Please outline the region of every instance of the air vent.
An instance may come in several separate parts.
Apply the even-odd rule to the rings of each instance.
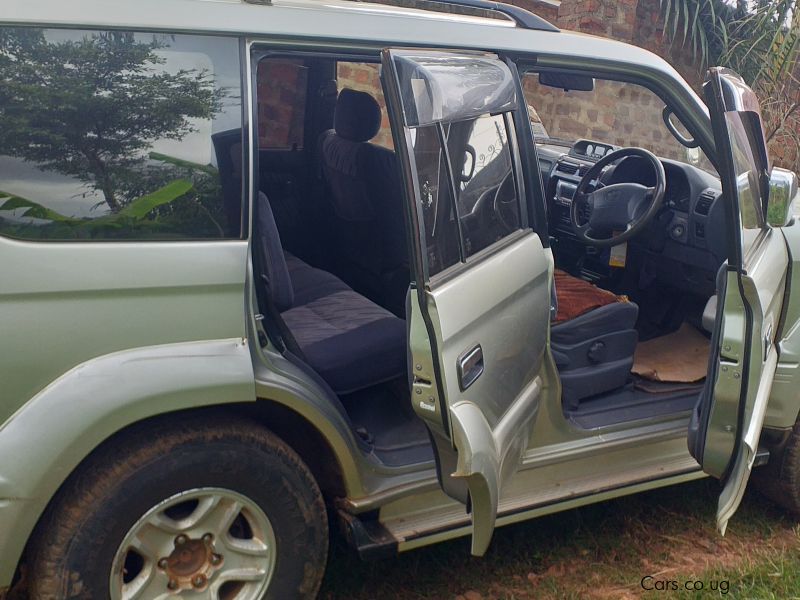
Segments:
[[[703,191],[698,199],[694,209],[696,213],[705,216],[709,214],[711,207],[717,196],[717,194],[713,189],[708,189]]]
[[[576,164],[568,162],[561,162],[558,167],[558,170],[563,173],[574,175],[579,171],[580,167]]]

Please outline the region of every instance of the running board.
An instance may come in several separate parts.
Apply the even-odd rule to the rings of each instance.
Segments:
[[[643,465],[615,477],[606,471],[591,477],[562,480],[559,485],[551,485],[539,492],[531,492],[535,483],[520,472],[501,499],[498,512],[498,526],[549,514],[600,501],[668,485],[705,477],[698,464],[688,454],[657,464]],[[383,526],[390,537],[398,542],[398,550],[403,551],[438,541],[466,535],[471,531],[470,518],[463,505],[453,502],[416,513],[413,518],[403,517],[386,521]]]

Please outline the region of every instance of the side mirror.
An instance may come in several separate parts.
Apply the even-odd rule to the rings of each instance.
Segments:
[[[769,195],[767,211],[767,221],[770,226],[781,227],[791,224],[794,220],[794,206],[798,198],[798,177],[794,172],[783,168],[774,167],[771,172],[769,184]]]

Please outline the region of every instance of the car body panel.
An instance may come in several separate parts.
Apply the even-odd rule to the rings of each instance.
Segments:
[[[784,236],[766,224],[768,189],[768,161],[757,99],[739,76],[724,69],[712,68],[704,86],[711,112],[719,154],[720,172],[729,225],[734,224],[728,232],[729,250],[725,296],[717,318],[722,317],[720,347],[713,350],[719,354],[714,392],[703,400],[710,404],[704,432],[705,440],[700,461],[705,472],[723,480],[724,484],[717,512],[717,527],[724,535],[728,521],[738,508],[754,462],[777,363],[776,335],[782,313],[789,258]]]
[[[778,360],[763,426],[779,429],[791,429],[797,421],[800,410],[798,403],[798,383],[800,379],[800,224],[795,222],[780,229],[780,231],[786,242],[791,263],[790,276],[786,284],[786,295],[784,301],[784,311],[779,329],[777,333]]]
[[[6,421],[0,430],[0,456],[18,458],[0,463],[0,568],[0,585],[10,583],[19,556],[37,520],[51,498],[76,466],[105,439],[134,422],[173,411],[238,402],[253,402],[255,398],[253,371],[248,344],[244,337],[143,347],[100,356],[76,366],[47,386]]]
[[[400,543],[403,550],[471,532],[462,508],[437,488],[436,474],[430,465],[397,470],[386,469],[361,452],[344,418],[325,405],[325,398],[288,365],[276,366],[278,373],[249,373],[242,356],[256,354],[250,330],[253,310],[245,311],[246,242],[169,242],[170,253],[157,243],[33,244],[0,238],[0,329],[25,356],[48,360],[48,374],[25,380],[23,372],[11,372],[13,402],[4,394],[0,409],[0,455],[25,455],[25,471],[0,469],[0,593],[10,581],[30,531],[50,496],[79,460],[112,432],[147,416],[206,403],[253,401],[256,396],[294,409],[321,431],[333,448],[344,473],[349,503],[354,513],[380,509],[381,520],[413,528],[419,515],[431,510],[461,511],[448,522],[456,527]],[[499,20],[466,17],[342,0],[278,0],[274,6],[259,6],[232,0],[144,0],[134,3],[82,0],[80,12],[70,4],[48,0],[5,0],[0,7],[0,23],[83,28],[117,28],[171,32],[195,32],[246,37],[284,47],[374,49],[395,45],[492,50],[537,61],[540,66],[581,68],[638,78],[661,91],[676,105],[682,122],[693,125],[705,150],[713,150],[714,141],[704,104],[666,61],[643,49],[613,41],[569,32],[552,33],[521,30]],[[586,431],[568,425],[557,406],[543,402],[519,471],[499,500],[499,525],[634,492],[704,476],[685,452],[685,434],[666,440],[632,425],[613,431]],[[778,363],[764,425],[790,428],[797,418],[800,353],[800,286],[792,277],[780,336]],[[117,387],[113,402],[105,392],[90,398],[72,396],[67,411],[54,394],[103,364],[136,369],[136,385]],[[648,481],[632,482],[619,477],[609,480],[622,487],[606,490],[588,485],[586,496],[571,499],[569,485],[588,481],[598,461],[610,472],[625,474],[632,456],[643,463],[641,472]],[[549,359],[544,358],[541,394],[559,398],[560,384]],[[542,467],[561,492],[546,505],[529,508],[537,503],[535,486],[543,486]],[[800,226],[784,227],[783,235],[795,260],[800,258]],[[76,279],[69,267],[80,259],[97,267]],[[114,322],[121,311],[150,321]],[[665,458],[679,472],[659,472],[657,461]],[[82,309],[67,299],[67,293],[88,304]],[[40,255],[20,263],[23,251]],[[191,381],[197,392],[189,396],[185,381]],[[23,317],[15,317],[9,306],[25,311]],[[732,310],[729,322],[745,318]],[[526,485],[531,494],[515,493]],[[520,512],[503,512],[513,504]],[[25,450],[39,439],[31,454]],[[19,486],[16,476],[29,482]]]
[[[641,426],[635,435],[620,440],[596,438],[579,450],[572,448],[572,452],[560,451],[564,448],[542,447],[538,453],[526,452],[523,466],[512,478],[500,499],[497,522],[498,526],[557,511],[572,506],[590,503],[595,494],[603,494],[603,499],[625,494],[629,485],[641,490],[659,487],[664,478],[680,477],[687,480],[705,477],[698,464],[687,452],[685,440],[685,419],[657,425]],[[398,539],[400,551],[471,533],[469,518],[460,504],[448,497],[440,490],[428,490],[380,506],[380,521]]]
[[[411,325],[409,329],[413,408],[432,434],[439,478],[446,493],[469,507],[473,523],[472,554],[481,556],[489,546],[502,488],[518,468],[542,399],[542,379],[548,336],[550,292],[553,268],[552,254],[524,221],[491,239],[472,255],[465,246],[462,222],[474,213],[461,214],[451,172],[461,173],[464,167],[455,163],[461,132],[448,124],[463,123],[475,128],[478,119],[498,114],[510,115],[517,107],[518,81],[507,64],[490,54],[385,49],[382,54],[383,79],[389,113],[397,127],[395,138],[398,154],[408,176],[405,187],[413,241],[416,284],[410,293]],[[440,252],[442,224],[452,217],[457,224],[459,261],[446,265],[441,273],[429,276],[428,254]],[[505,151],[510,165],[519,165],[519,143],[504,120],[500,125],[509,139],[498,143],[497,156]],[[517,176],[511,179],[518,212],[525,189]],[[423,205],[432,207],[433,223],[421,215]],[[490,127],[491,143],[495,144],[500,131]],[[420,156],[412,139],[424,146]]]

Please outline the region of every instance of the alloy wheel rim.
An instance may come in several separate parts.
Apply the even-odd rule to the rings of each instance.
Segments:
[[[276,539],[271,523],[261,508],[250,499],[232,490],[210,487],[193,489],[169,497],[147,511],[128,531],[114,556],[110,576],[110,596],[112,600],[153,600],[180,596],[218,600],[261,600],[268,586],[276,563]]]

